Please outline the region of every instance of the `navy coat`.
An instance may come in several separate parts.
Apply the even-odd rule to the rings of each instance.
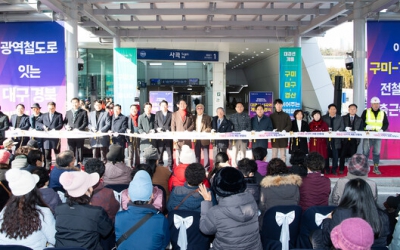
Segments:
[[[272,121],[271,120],[268,116],[264,115],[263,116],[258,122],[258,117],[256,116],[252,117],[251,120],[251,128],[252,130],[260,132],[261,131],[272,131],[273,129]],[[253,140],[252,144],[252,148],[260,147],[267,148],[268,148],[268,139],[256,139],[255,143]]]
[[[110,130],[115,133],[126,133],[126,131],[128,128],[128,118],[125,116],[121,114],[117,117],[116,118],[114,114],[112,117],[111,124],[111,128]],[[118,137],[112,137],[112,139],[114,144],[116,143],[120,145],[124,148],[125,148],[126,139],[125,136],[122,135],[118,135]]]
[[[68,110],[66,113],[65,119],[64,120],[64,124],[68,124],[71,128],[72,129],[77,129],[84,132],[88,124],[88,118],[87,111],[82,109],[78,109],[78,112],[74,123],[73,118],[73,112],[72,110]]]
[[[102,110],[99,115],[97,122],[96,121],[96,111],[93,111],[89,113],[88,127],[91,132],[94,129],[99,132],[104,133],[108,132],[110,130],[111,126],[111,116],[104,110]],[[103,137],[90,138],[90,143],[91,147],[109,147],[110,141],[110,140],[109,136],[101,136]]]
[[[232,132],[233,130],[233,125],[231,121],[229,121],[224,115],[224,118],[221,124],[220,125],[219,130],[217,125],[218,117],[219,116],[214,116],[212,122],[212,127],[216,132],[221,133]],[[216,139],[215,144],[218,148],[228,148],[229,144],[229,140],[217,140]]]
[[[157,111],[155,115],[154,129],[157,130],[157,128],[161,128],[163,132],[167,131],[168,129],[170,132],[171,128],[171,120],[172,112],[168,111],[167,112],[165,122],[164,120],[162,111]]]
[[[53,129],[57,130],[61,130],[63,126],[63,115],[55,110],[51,123],[49,113],[44,113],[42,116],[42,125],[46,126],[49,130],[53,130]],[[61,139],[44,139],[43,144],[43,148],[46,149],[53,149],[59,146],[59,140]]]

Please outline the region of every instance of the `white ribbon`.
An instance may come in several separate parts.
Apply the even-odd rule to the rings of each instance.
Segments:
[[[319,226],[321,225],[323,220],[328,217],[329,213],[325,215],[319,213],[315,213],[315,223],[318,227]]]
[[[288,250],[289,248],[290,233],[289,228],[289,223],[290,225],[293,221],[295,217],[295,211],[291,211],[290,213],[284,214],[280,212],[276,212],[276,214],[275,219],[278,225],[278,226],[282,226],[280,237],[280,241],[282,244],[282,250]]]
[[[174,224],[177,229],[179,229],[178,238],[178,239],[177,243],[181,250],[186,250],[187,248],[187,234],[186,230],[193,224],[193,216],[185,217],[187,218],[182,218],[181,216],[174,214]]]

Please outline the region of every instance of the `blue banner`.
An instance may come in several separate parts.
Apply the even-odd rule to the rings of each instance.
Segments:
[[[139,97],[137,95],[137,50],[134,48],[115,48],[114,51],[114,99],[116,103],[121,105],[122,111],[123,114],[129,116],[130,112],[130,105],[135,101],[135,97]]]
[[[264,113],[267,117],[268,116],[273,112],[273,92],[249,92],[249,116],[252,117],[256,115],[256,111],[255,109],[256,105],[261,104],[264,106]]]
[[[286,48],[280,48],[280,98],[283,102],[283,111],[289,114],[293,118],[294,111],[298,109],[302,109],[302,105],[301,101],[302,97],[302,65],[301,48],[297,47],[290,47]]]
[[[21,22],[17,23],[0,23],[0,82],[1,108],[4,113],[8,115],[15,113],[15,108],[17,104],[21,103],[25,105],[27,114],[29,114],[30,108],[33,103],[38,103],[43,108],[41,112],[47,112],[47,102],[54,101],[57,105],[57,112],[65,113],[66,90],[65,85],[65,57],[64,28],[62,23],[54,22],[34,22],[28,23]]]
[[[166,85],[199,85],[199,80],[198,78],[182,79],[165,79],[151,78],[150,80],[150,84],[151,86]]]
[[[152,113],[155,113],[160,110],[159,103],[164,100],[168,102],[168,110],[172,112],[174,111],[173,108],[173,91],[150,91],[149,94],[149,102],[152,103]]]
[[[219,61],[219,51],[204,51],[182,50],[173,50],[151,49],[137,49],[138,52],[137,59],[142,60],[160,60],[183,61],[208,61],[215,62]]]

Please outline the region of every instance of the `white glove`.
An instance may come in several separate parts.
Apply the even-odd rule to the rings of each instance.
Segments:
[[[171,132],[168,130],[166,130],[166,132]]]
[[[92,130],[92,132],[96,133],[98,131],[94,128],[90,129]]]
[[[19,128],[15,128],[16,131],[21,131],[21,129]]]
[[[68,125],[65,125],[66,130],[70,131],[71,129],[70,125],[66,124]]]
[[[74,129],[72,130],[74,131],[80,131],[80,130],[76,128]]]
[[[174,142],[178,142],[178,139],[173,139]]]
[[[162,128],[157,128],[157,132],[161,132]]]
[[[43,124],[43,129],[44,131],[48,131],[48,128],[44,125]]]
[[[54,129],[50,130],[52,131],[56,131],[55,127]]]
[[[351,127],[347,127],[346,126],[345,131],[349,132],[353,129]]]
[[[113,133],[114,138],[115,137],[118,137],[120,135],[118,134],[120,133],[117,132]]]
[[[380,128],[379,132],[383,132],[382,128],[381,130]]]
[[[286,130],[282,130],[282,133],[285,134],[286,132]]]
[[[154,131],[156,130],[152,129],[148,131],[150,132],[148,133],[152,133],[151,134],[156,132]]]
[[[373,130],[373,127],[371,125],[367,125],[366,128],[366,130]]]
[[[213,133],[217,130],[213,129],[212,128],[211,133]]]
[[[273,132],[277,132],[277,129],[273,129],[272,133]]]
[[[15,130],[15,128],[14,127],[10,127],[10,130]]]
[[[129,129],[126,130],[127,133],[131,133],[131,130]]]

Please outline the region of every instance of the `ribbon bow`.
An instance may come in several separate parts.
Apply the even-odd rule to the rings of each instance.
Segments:
[[[289,228],[289,223],[290,225],[293,221],[295,217],[295,211],[291,211],[290,213],[284,214],[280,212],[276,212],[276,214],[275,219],[278,225],[278,226],[282,226],[280,237],[280,241],[282,244],[282,250],[288,250],[289,248],[290,233]]]
[[[187,234],[186,230],[193,224],[193,216],[185,217],[187,218],[182,218],[181,216],[174,214],[174,224],[177,229],[179,229],[178,238],[178,239],[177,243],[181,250],[186,250],[187,248]]]
[[[325,215],[319,213],[315,213],[315,223],[318,227],[319,226],[321,225],[323,220],[329,215],[329,213]]]

